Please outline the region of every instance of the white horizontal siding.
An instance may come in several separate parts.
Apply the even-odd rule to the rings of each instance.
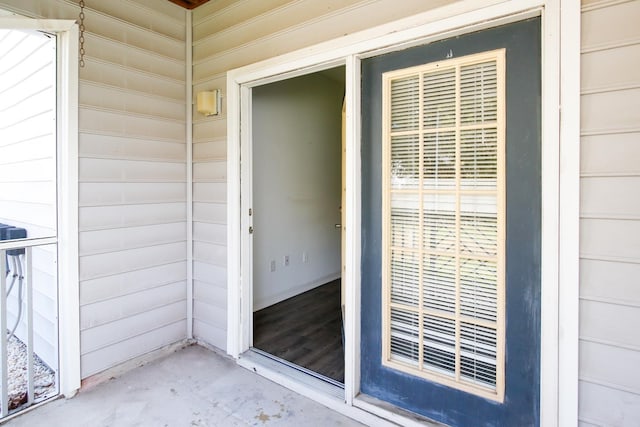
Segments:
[[[637,422],[640,418],[640,397],[635,393],[631,393],[604,385],[582,380],[579,384],[580,393],[579,396],[580,418],[580,425],[590,426],[605,427],[613,426],[620,427],[633,427],[637,426]]]
[[[590,259],[603,259],[624,262],[640,262],[640,220],[596,219],[583,219],[581,221],[581,256]]]
[[[640,88],[632,88],[625,90],[616,90],[604,92],[585,94],[582,95],[581,114],[582,132],[585,134],[596,134],[618,132],[638,131],[638,122],[640,122]],[[618,109],[609,107],[613,105],[625,107]]]
[[[636,306],[640,306],[640,287],[637,280],[629,279],[640,277],[640,263],[624,263],[613,261],[582,259],[580,263],[580,294],[583,299],[616,302],[623,304],[631,304]]]
[[[185,337],[186,321],[178,319],[172,323],[163,323],[171,321],[170,313],[160,310],[156,312],[144,313],[151,318],[142,321],[142,317],[130,318],[128,322],[120,325],[115,325],[116,329],[132,327],[138,324],[146,325],[147,329],[137,335],[132,336],[121,341],[95,351],[87,353],[83,353],[81,371],[82,377],[85,378],[102,371],[106,367],[115,366],[126,361],[166,346],[167,344],[179,341]],[[180,317],[179,311],[184,312],[184,303],[176,303],[174,314],[176,318]]]
[[[582,54],[582,82],[583,92],[590,92],[603,91],[609,89],[623,89],[636,84],[635,60],[640,54],[640,44],[633,44],[602,50],[597,50]],[[619,66],[611,67],[610,64],[615,61]]]
[[[133,204],[110,206],[90,206],[79,208],[79,226],[81,231],[100,230],[118,228],[125,228],[148,225],[163,224],[168,224],[183,221],[186,215],[186,205],[182,202],[174,203],[145,204],[131,205]]]
[[[186,259],[186,241],[159,245],[91,255],[85,255],[80,258],[80,273],[81,283],[86,280],[133,272],[134,271],[176,262],[183,261]]]
[[[80,135],[80,157],[88,158],[156,161],[163,162],[186,161],[185,147],[183,143],[140,138],[134,138],[130,136],[119,136],[87,133]]]
[[[598,176],[610,177],[611,176],[636,176],[640,175],[640,165],[637,161],[640,156],[640,146],[637,142],[640,138],[640,132],[631,132],[629,133],[607,134],[601,135],[583,136],[581,140],[582,149],[581,152],[581,172],[583,177]]]
[[[580,425],[625,427],[638,425],[640,413],[640,334],[636,324],[640,314],[640,204],[635,196],[640,184],[640,168],[637,160],[640,156],[640,75],[637,71],[640,66],[640,28],[638,24],[640,1],[590,1],[583,2],[582,25],[581,173],[580,242],[580,320],[579,413]]]
[[[138,248],[143,248],[173,243],[179,243],[184,241],[185,228],[186,228],[185,222],[178,222],[176,223],[170,223],[147,225],[134,227],[87,231],[81,233],[80,238],[80,256],[110,253]]]
[[[139,69],[90,57],[86,57],[85,62],[85,66],[82,70],[83,82],[91,82],[125,89],[138,92],[162,96],[176,100],[180,100],[184,99],[185,89],[185,83],[180,80],[149,72],[144,69]]]
[[[97,107],[102,109],[124,111],[134,114],[152,115],[157,118],[163,118],[180,121],[183,117],[185,108],[184,103],[170,98],[157,95],[140,92],[132,92],[131,90],[116,88],[112,86],[93,83],[84,83],[80,99],[80,104]]]
[[[185,278],[186,266],[186,261],[178,261],[139,269],[119,274],[104,276],[86,280],[83,282],[83,286],[80,297],[80,301],[83,306],[112,299],[131,294],[138,294],[139,292],[181,281]]]
[[[211,223],[226,224],[226,206],[224,202],[219,203],[194,203],[193,214],[195,222],[207,223]]]
[[[179,60],[142,49],[130,46],[118,41],[100,36],[95,34],[87,33],[85,36],[85,44],[92,47],[91,53],[96,52],[105,52],[99,56],[95,56],[87,54],[86,58],[90,60],[103,62],[107,61],[115,66],[132,69],[162,79],[179,83],[183,82],[184,74],[183,61]]]
[[[157,139],[163,141],[177,142],[184,141],[185,133],[185,125],[184,121],[172,120],[153,116],[150,110],[148,114],[138,114],[122,110],[114,110],[102,109],[98,107],[93,106],[81,108],[79,115],[79,124],[81,132],[88,131],[92,133],[102,133],[106,135],[123,136],[129,136],[138,138],[153,139]],[[112,96],[119,96],[117,92]]]
[[[104,331],[109,324],[116,322],[185,300],[186,294],[185,281],[168,284],[113,298],[85,305],[82,310],[81,330],[84,335],[93,337],[92,346],[84,348],[87,351],[93,351],[96,347],[104,345],[103,338]],[[131,334],[130,330],[118,331],[119,336],[112,336],[117,341],[124,334]],[[136,329],[142,325],[135,325]]]
[[[194,162],[219,161],[226,161],[226,140],[223,138],[209,141],[194,142],[193,152]]]
[[[122,160],[91,158],[85,158],[81,163],[80,173],[82,174],[84,182],[184,182],[186,178],[186,171],[184,166],[184,162],[177,160],[174,162],[165,162],[133,160]]]
[[[82,376],[87,376],[186,337],[186,179],[186,63],[186,13],[184,9],[165,1],[149,0],[115,0],[102,2],[87,2],[85,10],[85,67],[80,69],[79,162],[81,338]],[[76,0],[0,0],[0,7],[28,16],[48,18],[77,19],[80,11]]]
[[[80,183],[79,187],[80,199],[80,206],[99,206],[122,205],[150,203],[156,204],[161,203],[172,203],[185,201],[184,187],[184,183],[136,183],[126,182],[116,186],[110,183]]]
[[[599,343],[606,343],[623,348],[635,350],[640,350],[640,329],[636,327],[635,320],[640,318],[640,305],[632,305],[632,302],[624,305],[617,301],[607,301],[589,300],[585,298],[580,305],[580,311],[583,317],[580,326],[580,333],[583,339]],[[638,388],[640,392],[640,383],[638,383]]]

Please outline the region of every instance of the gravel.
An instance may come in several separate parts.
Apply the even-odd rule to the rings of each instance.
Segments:
[[[8,381],[9,403],[9,410],[13,410],[27,402],[27,354],[26,345],[14,336],[9,339],[7,350],[8,360]],[[34,355],[34,395],[36,401],[52,396],[56,394],[55,373],[36,355]]]

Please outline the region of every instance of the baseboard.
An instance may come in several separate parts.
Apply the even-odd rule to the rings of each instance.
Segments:
[[[118,377],[134,369],[178,351],[196,343],[193,339],[184,339],[157,349],[150,352],[134,358],[95,374],[81,380],[81,384],[80,393],[90,389],[101,383],[113,378]]]
[[[280,302],[328,283],[338,279],[341,277],[340,271],[320,278],[308,283],[303,284],[274,295],[259,301],[254,301],[253,308],[254,312],[263,309]]]

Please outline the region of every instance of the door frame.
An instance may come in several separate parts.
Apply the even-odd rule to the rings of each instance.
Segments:
[[[57,157],[57,238],[40,239],[38,243],[57,243],[58,249],[58,345],[60,393],[68,398],[74,396],[81,387],[80,346],[79,252],[78,235],[78,86],[79,79],[78,60],[78,45],[79,27],[75,20],[47,19],[37,19],[17,17],[0,18],[0,28],[41,30],[56,34],[57,44]]]
[[[579,136],[580,90],[579,86],[580,64],[580,3],[572,0],[470,0],[459,2],[377,27],[230,71],[227,75],[227,156],[228,190],[227,201],[228,285],[227,352],[237,360],[251,345],[251,284],[251,266],[242,262],[250,248],[248,213],[241,211],[242,166],[250,166],[251,122],[251,88],[260,85],[341,65],[346,65],[346,270],[343,279],[347,286],[345,328],[345,394],[343,403],[325,399],[304,385],[288,384],[292,388],[347,414],[354,415],[353,408],[359,408],[385,418],[398,420],[397,414],[359,397],[360,317],[360,223],[361,211],[360,188],[361,173],[360,156],[360,61],[368,57],[542,15],[542,223],[540,424],[546,426],[577,426],[578,402],[579,164],[580,151]]]

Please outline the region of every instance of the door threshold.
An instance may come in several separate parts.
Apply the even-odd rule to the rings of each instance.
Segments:
[[[327,378],[319,374],[311,375],[307,372],[312,372],[258,349],[252,348],[238,356],[237,364],[308,398],[359,422],[371,427],[395,427],[399,426],[414,427],[446,427],[437,423],[431,423],[427,419],[413,415],[408,416],[404,411],[400,412],[391,405],[375,406],[381,402],[360,395],[355,398],[352,405],[346,403],[344,385],[335,381],[326,381]]]
[[[344,401],[344,385],[335,380],[270,354],[256,348],[251,348],[240,356],[239,361],[240,365],[249,364],[252,369],[257,372],[256,365],[280,375],[284,376],[297,383],[313,389],[327,395]]]
[[[263,356],[276,362],[315,378],[328,383],[336,387],[338,387],[344,390],[344,384],[334,379],[291,362],[254,347],[249,350],[254,352],[261,356]]]

